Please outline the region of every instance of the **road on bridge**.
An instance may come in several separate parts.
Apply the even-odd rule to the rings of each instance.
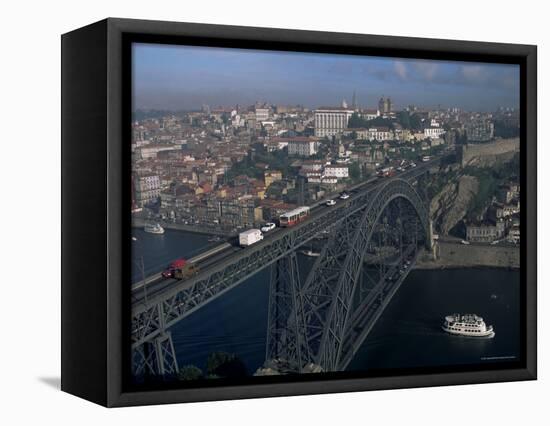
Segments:
[[[374,177],[347,189],[351,197],[345,200],[335,199],[337,205],[331,206],[325,205],[328,198],[321,200],[310,206],[310,214],[305,222],[311,221],[323,214],[330,209],[339,209],[344,208],[356,198],[370,192],[374,191],[383,184],[394,179],[410,179],[418,176],[430,168],[439,163],[444,155],[433,157],[430,161],[419,163],[415,166],[403,171],[397,172],[395,176],[382,178]],[[201,259],[195,262],[201,274],[205,272],[210,268],[217,265],[221,262],[230,262],[232,258],[238,259],[248,250],[254,249],[261,245],[266,245],[278,238],[282,237],[285,233],[292,232],[292,228],[278,228],[264,234],[264,240],[251,246],[243,248],[234,243],[210,256],[206,257],[196,256]],[[164,278],[158,273],[146,278],[145,283],[141,281],[132,287],[132,305],[148,304],[153,300],[159,299],[165,291],[170,290],[186,281],[168,278]]]

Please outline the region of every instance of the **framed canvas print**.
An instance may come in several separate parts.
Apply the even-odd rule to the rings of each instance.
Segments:
[[[62,36],[62,390],[107,406],[117,406],[536,379],[536,46],[117,19],[107,19]]]

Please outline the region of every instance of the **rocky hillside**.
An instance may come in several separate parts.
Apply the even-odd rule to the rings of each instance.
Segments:
[[[472,200],[477,192],[479,187],[479,183],[476,177],[467,175],[462,175],[456,179],[453,179],[442,188],[432,199],[430,206],[430,216],[433,220],[435,231],[442,234],[446,234],[465,217]]]

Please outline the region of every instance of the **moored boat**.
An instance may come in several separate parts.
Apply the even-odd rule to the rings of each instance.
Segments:
[[[158,223],[152,224],[149,223],[144,226],[144,231],[148,233],[155,234],[164,234],[165,231],[163,227]]]
[[[320,253],[319,252],[315,252],[310,249],[308,250],[301,250],[300,253],[306,256],[311,257],[319,257],[320,255]]]

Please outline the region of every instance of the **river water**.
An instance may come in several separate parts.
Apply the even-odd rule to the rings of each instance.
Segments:
[[[518,360],[520,353],[520,271],[494,268],[475,269],[412,270],[376,324],[349,366],[347,370],[362,370],[487,363]],[[269,284],[269,267],[173,326],[171,330],[179,365],[193,364],[204,369],[208,355],[214,351],[232,352],[242,359],[251,375],[264,362]],[[133,233],[137,240],[133,247],[133,282],[141,279],[140,263],[143,255],[145,275],[160,271],[172,260],[179,257],[189,258],[208,247],[220,243],[208,243],[208,236],[169,230],[163,236],[148,234],[134,228]],[[487,323],[493,325],[496,333],[494,339],[480,339],[449,336],[440,329],[443,317],[454,312],[473,313],[483,316]],[[312,259],[300,255],[301,266],[305,269]]]

